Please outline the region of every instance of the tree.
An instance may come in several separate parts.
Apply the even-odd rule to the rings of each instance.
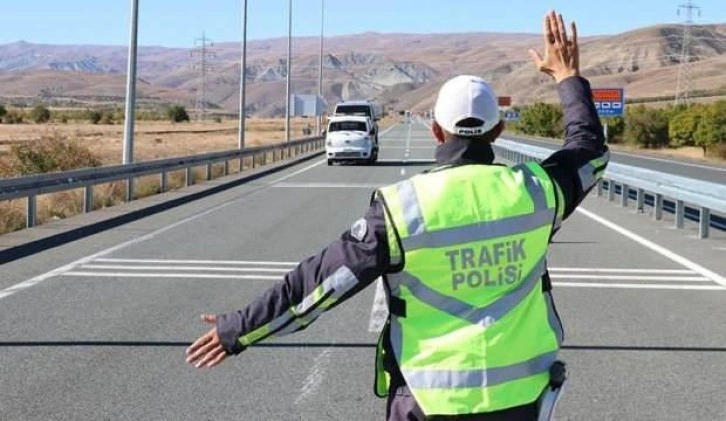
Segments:
[[[564,131],[563,126],[563,115],[561,107],[549,104],[538,102],[531,106],[524,108],[520,115],[520,119],[518,126],[525,134],[536,135],[546,137],[558,138],[563,136]]]
[[[701,147],[705,155],[708,149],[714,146],[726,144],[726,101],[722,100],[712,104],[706,109],[703,115],[699,120],[698,126],[694,133],[694,137],[695,145]]]
[[[607,123],[608,143],[621,143],[623,139],[623,135],[625,130],[625,118],[618,116],[614,117],[609,117],[605,119],[601,120],[604,127]]]
[[[670,120],[669,131],[670,145],[675,147],[690,146],[694,146],[694,134],[698,127],[699,121],[705,110],[703,106],[693,105],[689,107],[680,109],[679,112],[673,114]]]
[[[42,123],[46,123],[50,120],[51,116],[51,112],[48,108],[41,104],[36,106],[31,110],[30,115],[30,119],[36,123],[40,124]]]
[[[2,119],[7,113],[7,112],[6,108],[2,105],[0,103],[0,119]]]
[[[190,121],[190,118],[186,110],[183,106],[175,105],[168,108],[166,113],[168,118],[174,123],[178,123],[184,121]]]
[[[626,114],[625,139],[629,142],[647,148],[654,148],[666,146],[669,140],[668,135],[668,128],[669,124],[668,120],[662,111],[656,109],[648,108],[641,104],[629,108]]]

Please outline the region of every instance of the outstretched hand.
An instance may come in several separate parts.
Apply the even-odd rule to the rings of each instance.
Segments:
[[[187,357],[185,362],[195,365],[196,369],[205,367],[210,368],[219,364],[225,360],[227,354],[222,345],[215,325],[215,327],[195,341],[194,343],[187,348],[186,353]],[[203,314],[201,317],[203,321],[209,324],[216,325],[216,315]]]
[[[544,59],[536,50],[528,50],[535,64],[540,71],[553,77],[556,82],[560,82],[566,78],[579,75],[579,51],[576,25],[574,21],[571,24],[572,37],[569,39],[561,14],[556,14],[553,10],[545,16],[544,21],[543,33],[544,37]]]

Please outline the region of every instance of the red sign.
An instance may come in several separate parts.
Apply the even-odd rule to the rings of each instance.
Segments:
[[[593,99],[594,102],[623,102],[623,91],[620,89],[594,88],[596,89],[592,89]]]
[[[498,105],[501,107],[508,107],[512,105],[511,97],[509,96],[500,97],[502,96],[498,97]]]

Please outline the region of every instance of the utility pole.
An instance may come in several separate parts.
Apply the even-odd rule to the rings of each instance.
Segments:
[[[242,29],[243,35],[242,40],[241,51],[240,88],[240,110],[239,125],[238,148],[243,150],[245,145],[246,101],[246,79],[247,45],[247,0],[243,0]]]
[[[694,76],[691,61],[692,30],[694,10],[698,12],[700,18],[700,7],[694,4],[691,0],[687,0],[686,3],[679,5],[676,13],[680,16],[681,10],[685,10],[683,37],[682,38],[682,51],[680,57],[677,86],[675,98],[675,105],[690,103],[692,91],[694,86]]]
[[[134,128],[135,116],[136,94],[137,51],[138,39],[138,0],[131,0],[131,19],[129,49],[128,58],[127,83],[124,128],[124,137],[122,163],[126,165],[133,163],[134,149]],[[132,200],[133,196],[133,178],[127,179],[126,190],[126,201]]]
[[[290,105],[291,83],[291,60],[292,38],[292,0],[288,0],[289,5],[288,9],[288,35],[287,58],[287,65],[286,95],[285,100],[286,104],[286,119],[285,128],[286,134],[285,141],[290,142]]]
[[[206,37],[203,31],[202,37],[195,40],[195,46],[192,50],[191,55],[197,57],[197,61],[194,66],[194,68],[200,71],[200,78],[196,101],[196,109],[198,112],[198,119],[204,121],[206,118],[208,104],[207,95],[207,75],[210,68],[210,64],[208,59],[213,57],[216,55],[208,48],[213,46],[213,42]]]
[[[318,96],[322,98],[323,94],[323,70],[324,56],[323,58],[324,50],[324,16],[325,0],[321,0],[321,21],[320,44],[320,55],[318,87]],[[322,115],[317,117],[316,123],[316,133],[318,136],[321,132],[322,123],[323,119]]]

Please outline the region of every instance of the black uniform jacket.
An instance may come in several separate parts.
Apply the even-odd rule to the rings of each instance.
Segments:
[[[391,270],[383,208],[379,201],[373,201],[364,216],[319,253],[301,262],[279,282],[243,309],[218,316],[217,329],[227,353],[236,354],[246,349],[238,339],[253,332],[253,343],[272,336],[287,334],[301,330],[324,312],[338,306]],[[565,129],[565,144],[541,163],[547,172],[563,191],[565,206],[565,219],[570,216],[592,188],[594,179],[590,161],[601,157],[606,164],[609,156],[602,127],[592,100],[589,82],[581,77],[571,77],[559,83],[558,90],[563,108]],[[436,164],[470,164],[491,165],[494,161],[494,155],[490,145],[458,138],[438,146],[436,152]],[[385,365],[392,374],[393,385],[388,404],[389,420],[422,418],[419,410],[407,390],[394,361],[386,361]],[[334,286],[339,299],[328,309],[321,305]],[[474,419],[489,420],[498,418],[482,416]],[[506,419],[513,419],[510,413]]]

